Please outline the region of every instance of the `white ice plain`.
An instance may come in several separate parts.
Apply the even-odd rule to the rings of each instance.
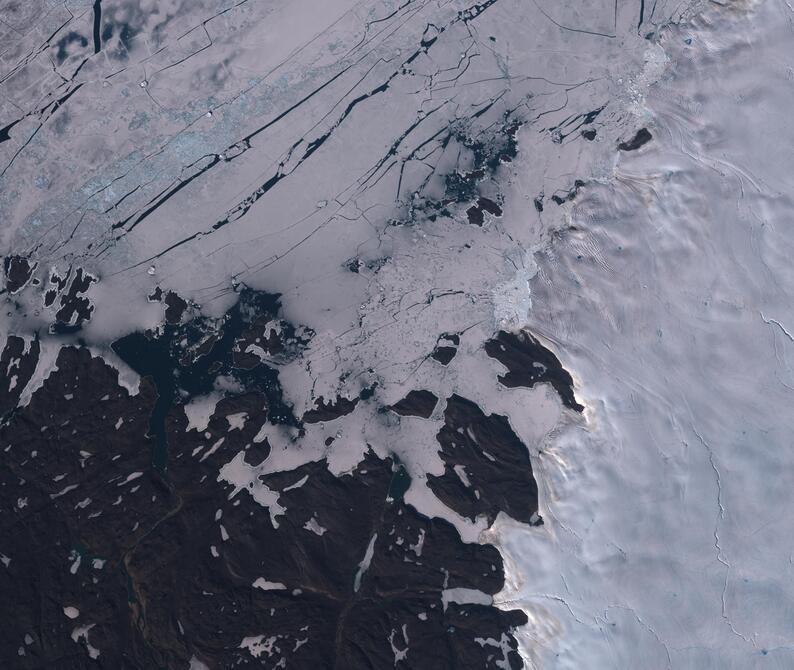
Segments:
[[[638,153],[621,156],[612,179],[591,188],[569,213],[576,230],[548,244],[538,256],[539,272],[532,284],[531,326],[557,343],[564,364],[575,371],[587,409],[587,423],[569,425],[550,435],[537,462],[545,527],[529,530],[499,521],[494,533],[511,559],[511,583],[499,597],[507,605],[521,604],[531,615],[531,625],[522,633],[531,668],[749,669],[794,667],[794,496],[790,487],[794,470],[794,371],[794,289],[792,211],[794,134],[786,112],[794,106],[794,12],[788,2],[770,2],[713,6],[692,23],[666,30],[662,44],[670,59],[668,69],[647,95],[645,114],[655,140]]]

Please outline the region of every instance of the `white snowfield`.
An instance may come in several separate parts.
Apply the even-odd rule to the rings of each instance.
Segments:
[[[297,449],[294,432],[274,425],[261,428],[273,451],[261,465],[251,466],[238,453],[217,476],[270,510],[274,522],[286,510],[258,477],[326,457],[333,473],[349,472],[368,448],[398,455],[413,479],[405,498],[423,513],[451,520],[466,541],[496,542],[505,557],[508,581],[496,604],[526,610],[531,622],[517,632],[527,667],[550,670],[742,670],[794,668],[794,206],[794,9],[788,0],[636,3],[499,0],[469,22],[466,2],[296,2],[284,4],[201,3],[163,29],[164,51],[135,43],[123,69],[96,58],[74,77],[84,86],[69,102],[70,117],[45,123],[28,114],[0,147],[0,247],[3,253],[32,254],[43,268],[80,265],[100,279],[87,290],[95,311],[78,335],[44,336],[40,365],[22,396],[23,404],[55,367],[57,347],[80,337],[97,352],[120,335],[162,323],[162,305],[146,300],[157,285],[190,300],[206,315],[218,317],[235,302],[237,284],[282,294],[284,317],[317,333],[302,356],[278,368],[284,394],[299,416],[321,397],[355,396],[377,381],[376,403],[362,403],[345,419],[311,424]],[[530,528],[500,516],[492,528],[465,520],[434,497],[425,481],[443,469],[435,436],[443,422],[443,401],[455,392],[470,398],[486,413],[501,413],[530,450],[544,525]],[[480,185],[504,210],[479,226],[468,224],[464,205],[431,219],[421,205],[440,198],[458,155],[438,140],[449,127],[493,129],[514,111],[521,120],[516,159],[502,162]],[[497,329],[524,327],[538,335],[573,376],[583,416],[563,409],[550,388],[506,389],[496,381],[503,368],[481,348]],[[45,331],[53,316],[27,288],[16,311],[4,310],[1,334]],[[374,411],[401,400],[410,389],[428,389],[443,399],[428,420]],[[205,430],[224,388],[187,405],[190,429]],[[426,358],[442,333],[461,333],[459,351],[447,368]],[[21,85],[0,110],[34,110],[38,88]],[[593,140],[562,132],[571,119],[598,111]],[[256,658],[274,653],[276,642],[261,635],[240,642]],[[643,127],[652,140],[634,151],[617,151]],[[478,593],[446,593],[448,602],[488,602]],[[230,432],[256,417],[229,415]],[[320,536],[327,531],[314,517],[303,528]],[[261,577],[253,586],[270,591],[284,586]],[[125,386],[137,393],[135,377],[124,367]],[[63,132],[78,117],[80,132]],[[74,634],[88,642],[88,627]]]
[[[511,559],[512,582],[499,598],[529,611],[533,624],[521,634],[536,668],[749,669],[794,667],[794,495],[791,484],[794,473],[794,324],[793,131],[786,112],[794,106],[794,12],[788,2],[769,2],[712,6],[691,23],[665,31],[662,45],[670,60],[660,80],[649,90],[643,115],[655,139],[638,153],[621,156],[613,177],[594,187],[570,210],[570,222],[579,229],[545,246],[532,287],[531,327],[557,343],[563,364],[574,370],[587,408],[587,422],[562,427],[549,437],[537,462],[545,526],[527,530],[505,521],[494,532]]]

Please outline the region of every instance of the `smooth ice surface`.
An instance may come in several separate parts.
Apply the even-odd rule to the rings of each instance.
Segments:
[[[612,178],[592,188],[570,212],[571,229],[562,240],[549,242],[538,257],[539,273],[533,285],[532,327],[557,342],[563,363],[576,371],[589,421],[564,427],[547,440],[538,464],[546,526],[527,530],[505,521],[495,531],[511,559],[512,583],[501,596],[512,605],[521,601],[533,617],[524,639],[538,668],[625,668],[641,657],[644,668],[789,668],[794,662],[794,592],[791,585],[794,526],[790,513],[794,453],[791,449],[794,329],[792,254],[792,130],[783,111],[794,105],[791,7],[784,1],[713,6],[691,23],[665,32],[661,43],[671,60],[660,81],[650,89],[643,113],[655,140],[638,153],[622,155]]]

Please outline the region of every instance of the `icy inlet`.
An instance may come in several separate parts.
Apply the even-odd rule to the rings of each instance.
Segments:
[[[794,13],[788,3],[424,2],[41,2],[0,4],[0,242],[4,274],[0,395],[0,589],[14,610],[1,627],[0,658],[7,667],[107,668],[781,668],[791,666],[789,414],[794,317],[790,306],[788,125]]]

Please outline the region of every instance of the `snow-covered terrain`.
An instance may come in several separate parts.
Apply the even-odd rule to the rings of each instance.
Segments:
[[[784,668],[792,664],[790,501],[789,394],[793,391],[794,277],[788,266],[792,134],[785,115],[794,94],[794,10],[786,1],[589,3],[522,0],[286,3],[217,0],[121,3],[43,1],[0,5],[0,248],[4,258],[2,443],[9,475],[2,481],[2,554],[8,598],[32,602],[44,582],[53,583],[53,609],[36,632],[32,606],[4,636],[2,650],[26,668],[65,652],[112,665],[122,653],[136,667],[307,667],[592,668]]]
[[[532,613],[525,644],[539,667],[591,668],[654,668],[789,668],[794,662],[794,596],[791,585],[794,527],[792,520],[792,347],[794,276],[792,272],[792,132],[784,111],[794,103],[792,31],[794,13],[785,1],[715,5],[691,22],[664,32],[661,44],[670,61],[638,110],[655,139],[639,152],[621,156],[611,175],[588,187],[583,198],[570,209],[569,228],[543,248],[532,290],[531,327],[555,342],[565,366],[575,371],[589,420],[561,428],[546,440],[536,468],[546,526],[527,531],[511,523],[497,524],[496,533],[511,559],[512,583],[502,596],[513,605],[520,601]]]

